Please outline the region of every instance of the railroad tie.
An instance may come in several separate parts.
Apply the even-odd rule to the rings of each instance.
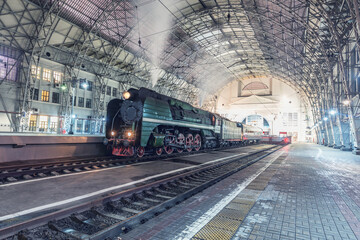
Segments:
[[[155,196],[159,198],[162,198],[168,200],[168,199],[172,199],[174,197],[168,196],[167,196],[160,194],[156,194]]]
[[[155,199],[149,198],[145,197],[147,198],[144,198],[144,200],[155,203],[161,203],[162,201]]]
[[[127,218],[121,215],[112,213],[109,213],[99,209],[93,209],[92,211],[96,214],[98,214],[104,217],[107,217],[112,218],[117,220],[122,221],[126,220]]]
[[[141,211],[129,208],[125,207],[122,207],[121,210],[125,212],[128,212],[132,214],[137,214],[141,212]]]
[[[49,225],[50,229],[61,232],[67,235],[69,235],[78,239],[88,239],[91,237],[87,234],[85,234],[78,231],[74,229],[70,228],[63,228],[52,222],[51,222],[47,225]]]
[[[185,186],[191,188],[198,186],[199,184],[192,183],[188,182],[185,182],[180,180],[179,183],[181,185],[183,186],[181,187]]]
[[[77,223],[93,226],[95,227],[106,228],[107,226],[109,226],[102,222],[96,221],[90,218],[88,218],[81,214],[74,214],[70,216],[70,218],[71,220]]]
[[[178,194],[170,191],[164,190],[163,190],[159,188],[156,188],[155,190],[160,193],[168,195],[176,196]]]
[[[141,207],[147,208],[150,206],[148,204],[139,202],[132,202],[133,205]]]

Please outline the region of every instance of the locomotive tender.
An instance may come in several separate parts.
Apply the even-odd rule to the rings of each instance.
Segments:
[[[147,152],[154,152],[159,155],[163,152],[170,154],[175,151],[180,152],[193,150],[198,151],[202,148],[212,148],[231,145],[236,145],[252,143],[256,143],[261,140],[262,130],[259,128],[231,121],[216,114],[196,108],[189,104],[184,102],[155,92],[146,88],[134,89],[132,88],[123,93],[123,99],[114,99],[110,101],[107,107],[106,134],[105,144],[107,144],[113,155],[122,156],[135,156],[141,157]]]

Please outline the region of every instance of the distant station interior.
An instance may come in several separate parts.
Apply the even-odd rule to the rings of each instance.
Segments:
[[[360,239],[360,0],[0,0],[0,240],[63,239],[169,240],[316,239]]]

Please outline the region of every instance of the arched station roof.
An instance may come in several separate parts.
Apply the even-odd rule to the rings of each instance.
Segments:
[[[69,66],[69,75],[76,75],[75,69],[82,69],[95,73],[100,77],[108,77],[135,86],[147,86],[168,95],[190,101],[197,99],[199,95],[211,96],[228,83],[243,78],[261,76],[274,76],[287,82],[293,86],[314,104],[324,89],[332,87],[327,84],[335,66],[342,58],[340,53],[347,42],[352,31],[358,32],[357,25],[359,17],[357,0],[198,0],[18,0],[2,1],[0,20],[0,43],[25,52],[28,57],[27,63],[38,61],[39,57],[45,57]]]

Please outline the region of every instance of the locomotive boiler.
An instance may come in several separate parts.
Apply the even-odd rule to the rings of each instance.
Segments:
[[[163,153],[171,154],[175,151],[179,153],[185,151],[198,151],[202,148],[212,148],[231,145],[238,145],[242,144],[255,143],[261,140],[262,129],[231,121],[216,114],[194,107],[187,103],[158,93],[152,90],[146,88],[134,89],[133,88],[123,93],[123,99],[114,99],[110,101],[107,107],[106,136],[106,144],[113,155],[122,156],[135,156],[141,157],[147,152],[159,155]]]

